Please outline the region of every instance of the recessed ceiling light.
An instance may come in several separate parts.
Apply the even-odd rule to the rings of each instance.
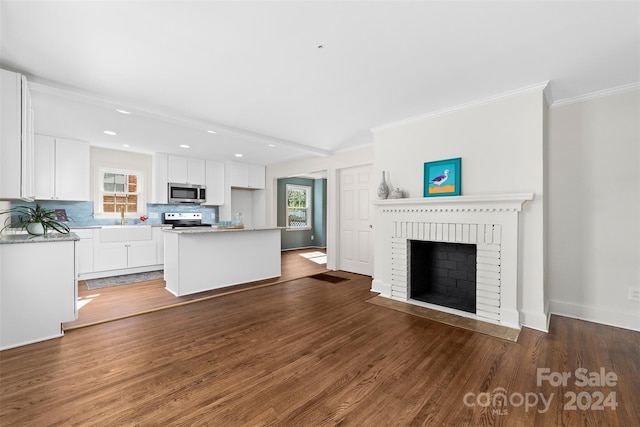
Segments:
[[[107,131],[104,131],[105,134],[113,136],[117,135],[117,133],[113,131],[105,130]]]
[[[116,109],[117,112],[128,115],[132,113],[131,112],[121,109]]]
[[[243,158],[243,154],[238,153],[234,155],[236,156],[235,157],[241,158],[242,156]]]
[[[190,146],[186,144],[182,144],[181,143],[180,148],[190,148]]]
[[[274,147],[277,145],[273,144],[268,144],[269,147]]]
[[[131,146],[128,144],[123,144],[123,147],[128,148]]]
[[[218,132],[211,130],[207,130],[208,133],[212,134],[216,134]]]

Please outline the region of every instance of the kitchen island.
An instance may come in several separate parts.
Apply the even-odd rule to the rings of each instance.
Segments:
[[[223,287],[281,276],[281,232],[279,227],[262,227],[238,229],[226,229],[193,227],[188,228],[164,229],[164,277],[167,290],[177,296],[181,296]]]

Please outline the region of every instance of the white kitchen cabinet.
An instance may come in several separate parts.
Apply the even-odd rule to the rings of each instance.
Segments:
[[[171,228],[168,226],[164,227],[153,227],[153,239],[156,243],[156,264],[164,264],[164,237],[163,228]]]
[[[0,244],[0,350],[6,349],[62,336],[61,324],[76,319],[77,283],[75,269],[76,242],[70,238],[64,241],[48,241],[42,238],[25,237],[25,243]]]
[[[153,155],[152,162],[152,192],[151,203],[164,204],[168,203],[168,155],[163,153],[157,153]]]
[[[83,238],[82,229],[72,230],[81,237],[80,243],[86,243],[85,250],[93,254],[91,270],[83,268],[79,274],[81,279],[88,279],[162,269],[163,258],[158,255],[162,248],[162,244],[158,239],[163,237],[159,231],[163,227],[153,227],[145,225],[133,225],[131,226],[107,226],[93,230],[93,247],[89,249],[89,238]]]
[[[225,166],[223,162],[207,160],[206,163],[206,200],[205,205],[219,206],[225,204]]]
[[[0,70],[0,200],[15,200],[34,201],[34,182],[33,123],[34,117],[28,83],[25,77],[19,74],[5,70]]]
[[[99,243],[96,249],[96,254],[95,271],[101,271],[118,270],[145,266],[150,265],[155,265],[157,261],[157,245],[155,241],[149,240],[150,241],[135,242]]]
[[[206,161],[202,159],[191,158],[160,153],[153,154],[152,173],[152,192],[151,203],[165,204],[168,203],[168,183],[185,183],[200,185],[206,185]]]
[[[83,274],[94,271],[94,233],[98,230],[94,229],[74,229],[73,232],[81,239],[76,243],[77,259],[78,263],[77,268],[77,274]]]
[[[206,167],[205,160],[201,159],[169,155],[168,158],[168,182],[177,183],[183,183],[201,185],[205,185],[206,179]]]
[[[245,163],[230,162],[230,182],[231,187],[239,188],[258,189],[265,189],[265,167],[260,165],[247,164]]]
[[[128,264],[128,252],[125,243],[99,243],[96,247],[95,271],[99,271],[118,270],[127,268]]]
[[[250,164],[248,168],[248,187],[252,189],[265,189],[265,167],[260,165],[252,165]]]
[[[90,149],[89,144],[85,142],[42,135],[35,135],[35,199],[43,200],[90,201]]]
[[[139,242],[129,243],[127,246],[127,268],[140,267],[157,264],[157,242],[152,240],[145,242]]]

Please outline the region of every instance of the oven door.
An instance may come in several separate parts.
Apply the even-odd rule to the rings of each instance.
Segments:
[[[200,198],[200,185],[194,185],[186,184],[168,183],[168,203],[191,203],[193,204],[202,203],[202,200]]]

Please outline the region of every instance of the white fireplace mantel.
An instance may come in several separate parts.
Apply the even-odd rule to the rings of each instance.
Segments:
[[[524,202],[533,200],[535,194],[531,193],[516,193],[514,194],[501,194],[458,196],[427,197],[421,198],[407,198],[378,200],[373,202],[373,205],[383,208],[393,209],[396,208],[417,208],[429,210],[446,211],[472,211],[477,210],[512,211],[521,211]]]
[[[518,295],[519,235],[518,218],[525,202],[533,200],[534,193],[518,193],[512,194],[453,196],[378,200],[372,203],[376,208],[376,245],[374,276],[372,291],[379,292],[381,296],[416,304],[409,296],[408,283],[408,241],[418,240],[476,244],[481,254],[478,259],[476,314],[471,317],[520,329],[520,314],[518,310]],[[449,310],[436,306],[431,308]]]

